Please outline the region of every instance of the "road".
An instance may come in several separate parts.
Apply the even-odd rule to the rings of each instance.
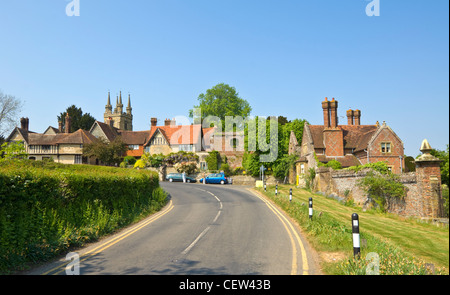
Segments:
[[[76,252],[78,260],[62,259],[30,271],[29,274],[66,274],[66,264],[76,265],[81,275],[114,275],[118,274],[143,275],[295,275],[318,274],[318,268],[311,250],[295,225],[273,205],[261,196],[251,192],[243,187],[233,186],[172,183],[161,183],[162,187],[171,195],[171,202],[158,213],[114,235]],[[75,267],[68,269],[75,271]]]

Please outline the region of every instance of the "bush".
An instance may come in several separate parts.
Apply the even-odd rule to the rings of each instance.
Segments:
[[[206,157],[205,158],[206,163],[207,163],[209,171],[210,170],[217,170],[219,169],[220,159],[221,159],[220,155],[218,151],[213,151],[208,153],[210,154]]]
[[[232,170],[229,165],[230,164],[222,164],[221,166],[221,170],[223,170],[223,171],[227,177],[230,176],[234,175],[233,174]]]
[[[37,161],[0,162],[0,273],[21,269],[28,263],[44,261],[61,254],[73,247],[95,240],[102,236],[131,223],[148,214],[162,208],[166,201],[160,193],[154,191],[159,187],[158,176],[155,172],[108,167],[79,165],[67,165]]]
[[[403,198],[406,192],[406,189],[403,184],[399,181],[399,177],[396,175],[391,173],[384,175],[374,173],[370,172],[362,179],[358,182],[358,186],[360,186],[369,196],[373,203],[377,204],[383,212],[387,210],[389,198]]]
[[[136,162],[136,158],[132,156],[127,156],[124,158],[124,162],[127,164],[125,165],[134,165]]]
[[[141,160],[137,160],[134,165],[134,168],[144,169],[146,166],[146,164],[144,160],[140,159]]]

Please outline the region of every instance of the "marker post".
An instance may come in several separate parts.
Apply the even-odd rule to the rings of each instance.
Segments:
[[[354,213],[352,216],[352,226],[353,244],[354,256],[355,258],[359,258],[361,250],[360,246],[360,242],[359,223],[359,218],[358,214]]]

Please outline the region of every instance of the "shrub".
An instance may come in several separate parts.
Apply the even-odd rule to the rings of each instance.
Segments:
[[[360,186],[369,196],[372,201],[379,206],[382,211],[386,211],[389,198],[402,198],[405,194],[405,188],[403,184],[399,181],[399,177],[396,175],[391,173],[384,175],[374,173],[370,172],[362,179],[358,182],[358,186]]]
[[[155,172],[84,165],[67,165],[37,161],[5,161],[0,164],[0,274],[23,268],[26,263],[44,261],[61,254],[75,246],[81,246],[86,242],[95,240],[102,236],[139,219],[143,216],[160,209],[166,202],[160,192],[153,192],[159,187],[158,176]]]
[[[230,176],[232,176],[233,172],[232,174],[232,170],[229,165],[230,164],[222,164],[221,166],[221,170],[223,170],[223,171],[227,177]]]
[[[210,154],[206,157],[205,158],[206,163],[207,161],[208,169],[211,170],[217,170],[219,169],[220,157],[221,159],[219,152],[217,151],[213,151],[208,153]]]
[[[136,158],[132,156],[126,156],[125,158],[124,156],[124,161],[126,164],[127,165],[134,165],[136,162]]]
[[[144,160],[140,159],[141,160],[137,160],[134,165],[134,168],[144,169],[146,166],[146,164]]]

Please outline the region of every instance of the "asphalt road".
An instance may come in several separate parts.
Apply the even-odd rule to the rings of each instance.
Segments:
[[[82,275],[115,275],[119,274],[140,275],[284,275],[318,274],[317,265],[311,251],[295,225],[271,203],[243,187],[233,186],[171,183],[160,184],[171,196],[171,202],[160,212],[133,226],[76,252],[75,259],[62,259],[30,271],[29,274],[66,274],[66,265],[70,263],[68,271],[78,271]]]

